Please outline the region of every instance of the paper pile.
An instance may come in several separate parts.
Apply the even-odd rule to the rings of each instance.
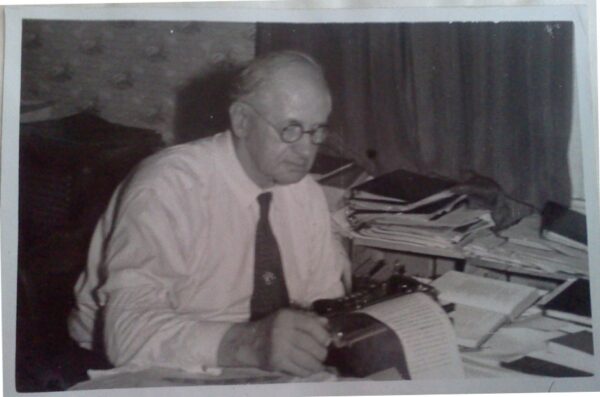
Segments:
[[[588,263],[587,250],[576,249],[562,244],[545,239],[540,236],[540,230],[541,218],[539,214],[533,214],[523,219],[517,224],[501,232],[498,236],[490,234],[472,241],[463,247],[465,254],[472,257],[477,257],[492,262],[507,264],[515,268],[528,269],[552,273],[563,273],[571,275],[588,275]]]

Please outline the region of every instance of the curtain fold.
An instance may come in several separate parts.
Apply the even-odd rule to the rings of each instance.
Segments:
[[[344,151],[364,165],[371,166],[380,174],[398,168],[462,179],[471,171],[493,179],[512,197],[540,207],[549,199],[569,205],[571,192],[567,152],[571,126],[573,65],[573,28],[571,22],[506,22],[502,23],[261,24],[257,24],[257,54],[284,49],[295,49],[309,53],[323,65],[335,101],[330,123],[343,138]]]

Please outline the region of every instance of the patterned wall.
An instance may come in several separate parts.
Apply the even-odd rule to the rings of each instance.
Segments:
[[[189,82],[217,68],[230,67],[246,62],[254,57],[255,25],[250,23],[116,21],[57,21],[29,20],[23,24],[22,78],[22,104],[51,104],[47,110],[48,117],[57,118],[85,110],[90,110],[112,122],[133,126],[151,128],[161,133],[166,142],[172,142],[177,93],[182,91]]]

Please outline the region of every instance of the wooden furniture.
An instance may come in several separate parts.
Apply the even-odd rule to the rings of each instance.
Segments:
[[[163,146],[160,136],[152,131],[113,124],[91,114],[77,114],[63,119],[21,124],[20,134],[18,291],[17,304],[17,387],[19,391],[62,390],[85,375],[85,364],[66,378],[60,373],[68,361],[76,360],[77,350],[67,333],[66,322],[68,314],[74,302],[73,287],[85,264],[88,244],[96,222],[106,206],[114,189],[137,162]],[[73,363],[73,369],[79,364]]]
[[[357,235],[351,239],[351,256],[353,264],[353,275],[358,276],[364,276],[369,274],[379,280],[384,279],[395,270],[401,267],[408,275],[433,279],[438,277],[450,270],[457,270],[485,277],[524,284],[544,290],[551,290],[572,276],[565,273],[549,273],[508,264],[492,262],[469,256],[458,249],[447,249],[418,246],[396,242],[390,242]],[[376,270],[377,263],[385,262],[385,267]]]
[[[393,272],[402,269],[407,275],[419,277],[435,278],[450,270],[463,270],[465,265],[465,256],[461,251],[457,250],[423,247],[408,244],[372,239],[364,236],[356,235],[351,240],[351,255],[353,266],[353,275],[359,277],[370,277],[382,281]]]

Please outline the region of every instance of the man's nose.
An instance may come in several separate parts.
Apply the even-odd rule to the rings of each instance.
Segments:
[[[304,158],[309,158],[313,156],[316,152],[318,146],[311,142],[312,136],[308,133],[304,133],[301,138],[297,141],[293,143],[293,147],[296,152]]]

